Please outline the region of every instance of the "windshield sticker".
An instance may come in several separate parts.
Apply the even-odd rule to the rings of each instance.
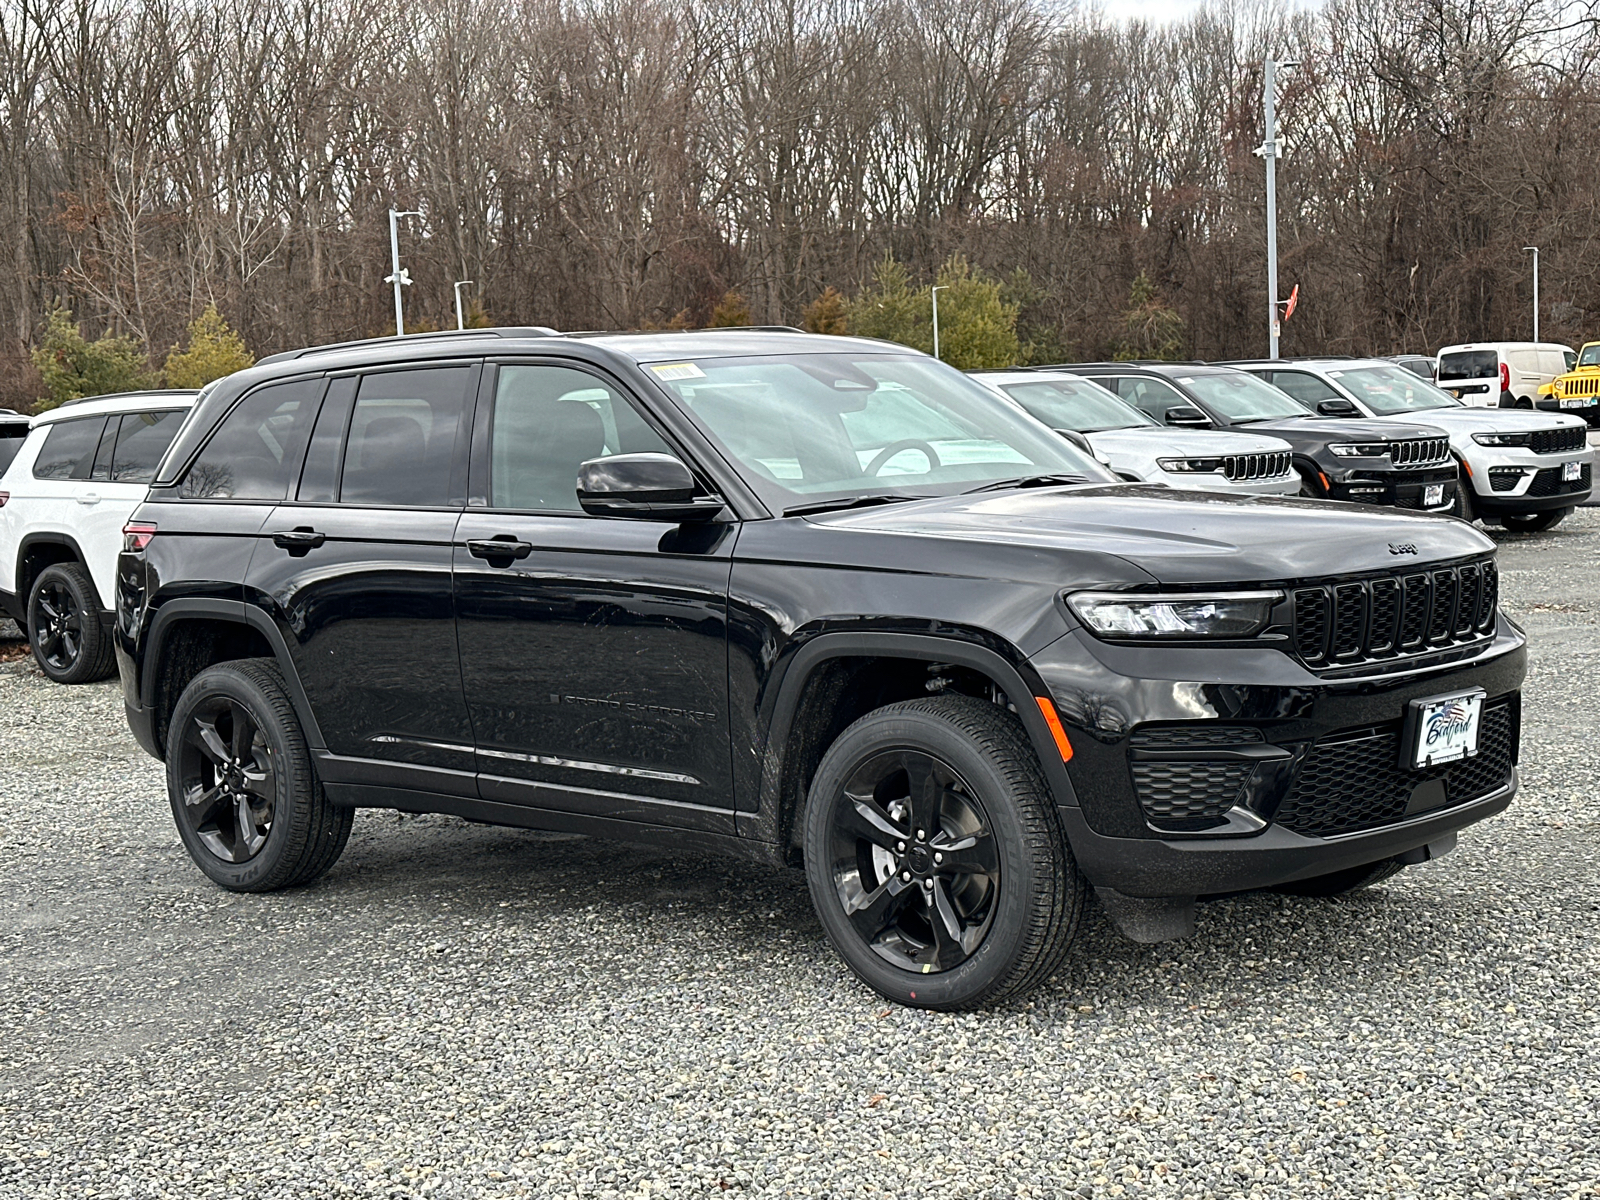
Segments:
[[[1182,384],[1189,385],[1194,382],[1194,377],[1184,377],[1177,380]]]
[[[677,363],[673,364],[654,364],[650,368],[655,375],[663,381],[674,381],[695,378],[706,378],[706,373],[693,363]]]
[[[1330,378],[1338,378],[1342,377],[1343,371],[1329,371],[1327,373]]]

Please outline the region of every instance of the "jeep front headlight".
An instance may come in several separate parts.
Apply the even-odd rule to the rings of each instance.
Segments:
[[[1107,592],[1077,592],[1065,597],[1069,606],[1093,633],[1110,640],[1140,639],[1244,638],[1254,636],[1267,626],[1273,606],[1285,597],[1281,591],[1264,590],[1202,594],[1150,594]]]

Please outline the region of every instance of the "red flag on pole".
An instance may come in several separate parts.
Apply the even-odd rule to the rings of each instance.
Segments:
[[[1291,294],[1286,303],[1283,319],[1286,320],[1292,316],[1297,307],[1299,288],[1297,283],[1292,289]]]

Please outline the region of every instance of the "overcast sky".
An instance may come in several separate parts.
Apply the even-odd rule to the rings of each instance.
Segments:
[[[1180,19],[1189,15],[1201,6],[1201,0],[1100,0],[1099,6],[1107,17],[1115,20],[1140,19],[1152,22],[1166,22]]]

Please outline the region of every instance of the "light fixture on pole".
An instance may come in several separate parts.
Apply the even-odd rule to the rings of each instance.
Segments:
[[[940,358],[939,339],[939,325],[937,301],[937,291],[946,289],[951,285],[939,285],[931,288],[933,336],[933,354],[936,359]]]
[[[475,282],[472,279],[455,281],[454,286],[455,304],[458,330],[465,330],[461,291],[462,286]]]
[[[1264,61],[1264,142],[1253,153],[1266,161],[1266,206],[1269,318],[1269,357],[1276,360],[1279,355],[1280,316],[1278,300],[1276,206],[1276,160],[1282,156],[1282,147],[1277,137],[1275,105],[1275,77],[1277,68],[1290,68],[1300,65],[1296,60],[1277,61],[1269,58]]]
[[[411,280],[408,272],[401,269],[399,261],[398,240],[398,218],[408,216],[423,217],[423,212],[411,210],[402,211],[390,209],[389,214],[392,268],[392,273],[384,281],[393,284],[396,328],[396,336],[404,336],[402,287],[410,285]]]
[[[1524,252],[1531,252],[1533,256],[1533,340],[1536,344],[1539,340],[1539,248],[1535,246],[1523,246]]]

